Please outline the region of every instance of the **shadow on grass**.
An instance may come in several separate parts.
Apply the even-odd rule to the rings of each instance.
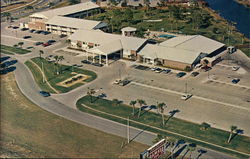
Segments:
[[[176,109],[174,110],[173,110],[169,112],[170,116],[168,118],[165,122],[166,125],[168,121],[173,117],[174,117],[175,114],[180,112],[180,110]]]
[[[232,137],[230,141],[231,142],[236,136],[240,134],[244,134],[244,130],[240,129],[237,129],[236,132]]]

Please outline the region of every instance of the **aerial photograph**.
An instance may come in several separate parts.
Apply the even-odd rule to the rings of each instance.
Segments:
[[[0,158],[38,158],[123,159],[250,159],[250,0],[1,0],[1,19],[0,94]]]

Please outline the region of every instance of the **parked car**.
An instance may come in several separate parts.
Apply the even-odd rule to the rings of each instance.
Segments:
[[[154,71],[158,68],[157,67],[153,67],[149,70]]]
[[[117,84],[117,85],[122,81],[120,79],[116,79],[113,83],[113,84]]]
[[[32,29],[28,32],[32,33],[36,31],[35,29]]]
[[[43,42],[37,42],[33,44],[37,46],[43,44]]]
[[[162,73],[167,74],[171,72],[171,70],[169,69],[163,69]]]
[[[236,71],[241,67],[237,66],[233,66],[232,69],[234,71]]]
[[[42,31],[40,34],[46,35],[51,33],[47,31]]]
[[[232,81],[233,84],[237,84],[240,80],[239,78],[234,78]]]
[[[54,40],[48,40],[47,44],[48,43],[51,44],[57,42]]]
[[[108,96],[107,95],[103,93],[102,93],[96,97],[100,98],[104,98]]]
[[[10,56],[6,56],[4,57],[0,57],[0,62],[2,62],[10,58]]]
[[[130,83],[130,81],[128,80],[122,80],[119,84],[119,85],[124,86]]]
[[[47,43],[43,43],[42,46],[46,47],[52,44]]]
[[[58,37],[63,38],[67,36],[67,35],[62,34]]]
[[[91,62],[87,60],[82,60],[81,62],[85,64],[91,64]]]
[[[160,68],[156,68],[155,71],[157,73],[161,73],[163,70]]]
[[[43,31],[41,30],[37,30],[33,33],[39,34]]]
[[[40,91],[39,94],[44,97],[49,97],[50,95],[50,93],[45,91]]]
[[[96,63],[90,63],[95,66],[102,67],[103,65],[104,64]]]
[[[186,75],[186,73],[184,72],[180,72],[176,75],[179,79],[180,78]]]
[[[16,26],[11,27],[14,29],[18,29],[20,27]]]
[[[182,100],[186,100],[192,97],[192,94],[186,93],[187,94],[183,94],[181,97]]]
[[[195,76],[199,75],[199,72],[192,72],[191,75],[193,77],[197,77]]]
[[[30,30],[28,28],[22,28],[21,31],[23,31]]]
[[[23,39],[27,39],[31,38],[31,36],[24,36]]]
[[[26,49],[33,49],[35,47],[29,46],[31,47],[27,47]]]
[[[200,64],[198,64],[194,67],[196,68],[194,69],[199,68],[203,65]]]

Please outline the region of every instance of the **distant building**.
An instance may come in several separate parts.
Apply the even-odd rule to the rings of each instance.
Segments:
[[[54,17],[57,16],[62,16],[74,18],[83,18],[101,12],[101,8],[97,5],[95,3],[89,2],[84,2],[86,3],[82,3],[65,7],[59,8],[41,12],[35,13],[29,16],[30,20],[30,21],[28,24],[29,28],[32,29],[41,30],[45,30],[46,28],[46,23]]]

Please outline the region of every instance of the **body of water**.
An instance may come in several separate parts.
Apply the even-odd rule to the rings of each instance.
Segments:
[[[222,17],[225,19],[236,23],[235,25],[237,29],[247,37],[250,38],[250,9],[249,9],[242,5],[238,3],[233,0],[205,0],[213,10],[217,11],[220,15]]]

